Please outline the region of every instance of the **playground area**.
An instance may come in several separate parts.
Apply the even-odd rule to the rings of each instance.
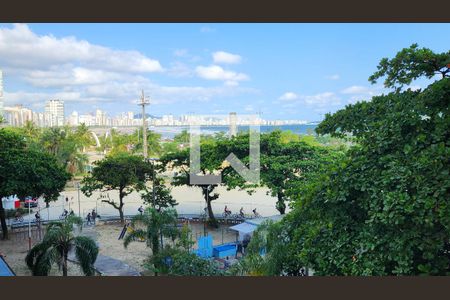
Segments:
[[[118,239],[124,227],[119,223],[114,224],[95,225],[94,230],[97,234],[97,240],[100,247],[100,254],[118,259],[134,268],[140,272],[146,271],[143,265],[143,260],[147,258],[151,252],[151,249],[147,247],[145,242],[139,242],[131,243],[126,250],[123,245],[123,240]],[[207,227],[206,231],[212,238],[214,245],[218,245],[236,241],[236,232],[229,230],[230,225],[221,225],[216,229]],[[189,227],[192,232],[192,238],[195,243],[193,247],[194,250],[198,248],[197,239],[203,236],[204,232],[204,227],[202,223],[189,223]],[[164,244],[168,243],[171,244],[171,240],[164,239]]]
[[[31,272],[27,267],[25,261],[25,257],[27,254],[29,245],[27,235],[16,233],[10,233],[10,239],[1,241],[0,247],[0,251],[4,256],[5,260],[13,270],[17,276],[31,276]],[[68,276],[84,276],[77,264],[69,261],[68,264]],[[50,276],[61,276],[62,272],[56,266],[51,270]],[[32,235],[32,246],[38,242],[39,242],[38,234],[35,231]]]

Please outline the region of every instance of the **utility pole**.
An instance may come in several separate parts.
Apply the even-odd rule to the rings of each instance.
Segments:
[[[142,106],[142,113],[143,139],[143,154],[145,160],[148,156],[147,134],[146,116],[145,113],[145,106],[150,104],[149,100],[146,99],[144,95],[144,91],[142,89],[141,100],[140,98],[141,102],[138,105]]]
[[[80,197],[80,183],[77,183],[77,187],[78,201],[78,208],[79,212],[78,213],[79,217],[81,217],[81,212]]]

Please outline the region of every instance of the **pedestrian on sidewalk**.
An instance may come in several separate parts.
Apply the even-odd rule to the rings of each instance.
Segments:
[[[97,215],[96,211],[93,209],[92,212],[91,216],[92,216],[93,223],[94,227],[96,225],[96,221]]]
[[[87,225],[91,225],[91,213],[89,212],[87,216]]]

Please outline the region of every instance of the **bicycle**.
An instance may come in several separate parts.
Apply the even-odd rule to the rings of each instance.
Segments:
[[[233,214],[232,217],[233,218],[237,220],[241,219],[245,219],[245,215],[243,214]]]
[[[227,218],[231,217],[232,216],[232,212],[230,211],[226,211],[228,212],[223,212],[222,215],[222,217]]]
[[[15,217],[14,220],[14,222],[21,223],[24,221],[24,218],[21,216],[17,217]]]

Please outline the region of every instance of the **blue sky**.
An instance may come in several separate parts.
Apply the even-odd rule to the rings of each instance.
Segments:
[[[381,84],[372,85],[366,80],[375,70],[381,57],[392,57],[397,51],[414,43],[437,52],[449,51],[450,47],[450,24],[0,24],[0,69],[4,71],[5,106],[20,104],[41,112],[46,99],[59,98],[66,101],[66,114],[76,111],[84,113],[100,108],[112,115],[125,111],[139,111],[135,103],[143,88],[153,103],[149,109],[152,114],[221,114],[233,111],[240,113],[261,113],[264,119],[289,119],[320,120],[325,112],[332,112],[358,100],[366,100],[385,91]],[[419,81],[412,84],[414,88],[426,86],[427,82]]]

